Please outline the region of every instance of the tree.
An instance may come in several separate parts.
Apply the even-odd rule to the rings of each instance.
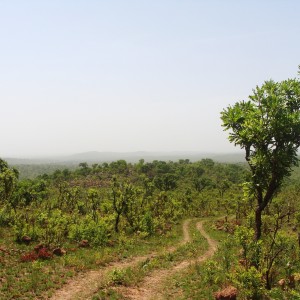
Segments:
[[[193,183],[195,188],[197,192],[201,193],[204,189],[208,187],[212,187],[214,185],[212,180],[208,177],[204,177],[200,178],[194,178]]]
[[[80,163],[79,164],[79,168],[80,166],[79,172],[81,175],[86,176],[89,174],[90,170],[90,169],[87,162],[82,162]]]
[[[221,112],[224,130],[230,130],[229,137],[229,141],[245,150],[245,158],[250,167],[251,176],[249,184],[250,191],[256,201],[255,218],[255,239],[259,240],[261,236],[262,219],[261,217],[264,210],[279,190],[284,178],[290,175],[292,167],[298,165],[297,152],[300,145],[300,81],[297,79],[289,79],[281,82],[267,81],[260,87],[256,87],[253,91],[253,95],[249,95],[249,100],[238,102],[233,105],[228,107]]]
[[[113,177],[112,180],[112,192],[113,208],[116,214],[115,221],[115,232],[119,233],[119,226],[120,218],[124,211],[126,206],[126,197],[124,197],[122,192],[120,183],[118,182],[116,177]]]
[[[16,169],[10,169],[6,161],[0,159],[0,201],[6,202],[7,201],[11,201],[13,192],[16,186],[19,173]]]
[[[177,183],[178,177],[175,175],[171,173],[166,173],[168,174],[164,174],[155,176],[154,181],[155,186],[162,191],[166,191],[173,190],[177,188]]]
[[[88,191],[88,198],[91,203],[92,215],[93,219],[95,223],[98,223],[98,219],[97,210],[99,209],[101,201],[100,200],[99,194],[98,190],[94,188],[90,188]]]

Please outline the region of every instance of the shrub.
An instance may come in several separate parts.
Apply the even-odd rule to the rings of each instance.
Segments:
[[[105,245],[107,242],[110,235],[109,233],[107,224],[103,221],[96,222],[90,217],[86,217],[83,221],[78,224],[73,224],[70,229],[69,235],[69,239],[70,238],[77,241],[84,240],[88,240],[92,245],[97,246]]]
[[[264,286],[265,284],[263,280],[262,279],[262,275],[256,268],[252,267],[251,266],[248,270],[242,269],[238,270],[237,274],[235,279],[241,293],[240,295],[241,299],[252,299],[254,300],[259,299],[263,299],[261,298],[264,294],[265,290]]]

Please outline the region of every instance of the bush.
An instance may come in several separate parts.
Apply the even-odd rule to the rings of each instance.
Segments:
[[[207,284],[218,284],[220,280],[221,274],[221,269],[217,262],[213,261],[214,260],[210,260],[206,262],[205,262],[203,266],[203,271],[202,275],[203,281]]]
[[[83,221],[78,224],[75,224],[71,225],[71,226],[69,234],[69,238],[70,238],[77,241],[83,240],[87,240],[89,241],[91,245],[98,246],[104,245],[107,243],[108,239],[110,236],[107,224],[106,225],[105,221],[101,220],[97,223],[90,217],[86,217]]]
[[[235,280],[238,287],[241,292],[240,296],[242,300],[243,299],[252,299],[250,300],[263,299],[261,298],[264,294],[265,290],[264,286],[265,284],[261,277],[263,277],[261,273],[253,267],[251,267],[247,270],[243,269],[239,269],[236,275]]]
[[[153,217],[151,213],[152,212],[146,212],[146,213],[143,218],[142,223],[142,230],[148,234],[151,235],[155,232],[155,222]]]

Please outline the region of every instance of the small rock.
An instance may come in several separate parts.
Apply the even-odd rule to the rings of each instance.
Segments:
[[[28,245],[28,243],[29,245],[32,240],[32,238],[28,236],[24,235],[26,236],[23,236],[21,240],[23,240],[21,241]]]
[[[44,245],[43,244],[39,244],[34,247],[35,252],[37,252],[38,253],[43,247],[44,249]]]
[[[83,240],[79,243],[79,247],[80,247],[84,248],[89,247],[89,244],[88,240]]]
[[[289,283],[288,281],[289,288],[290,288],[294,289],[295,287],[295,277],[293,274],[289,276]]]
[[[64,249],[60,248],[56,248],[54,249],[53,250],[53,254],[57,256],[62,256],[66,254],[66,251]]]
[[[215,299],[218,300],[236,300],[237,298],[237,290],[236,288],[232,286],[231,286],[226,287],[226,288],[219,292],[215,293]]]
[[[245,259],[240,259],[239,262],[240,265],[243,266],[247,266],[247,260]]]
[[[286,283],[285,279],[280,279],[278,282],[278,285],[282,288],[280,289],[284,290]]]

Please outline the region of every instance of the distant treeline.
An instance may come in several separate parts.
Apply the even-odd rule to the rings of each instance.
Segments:
[[[62,164],[16,164],[11,166],[15,167],[19,172],[19,178],[22,179],[33,179],[40,175],[53,173],[58,170],[63,170],[65,169],[74,170],[78,167],[76,165],[72,164],[60,165]]]

